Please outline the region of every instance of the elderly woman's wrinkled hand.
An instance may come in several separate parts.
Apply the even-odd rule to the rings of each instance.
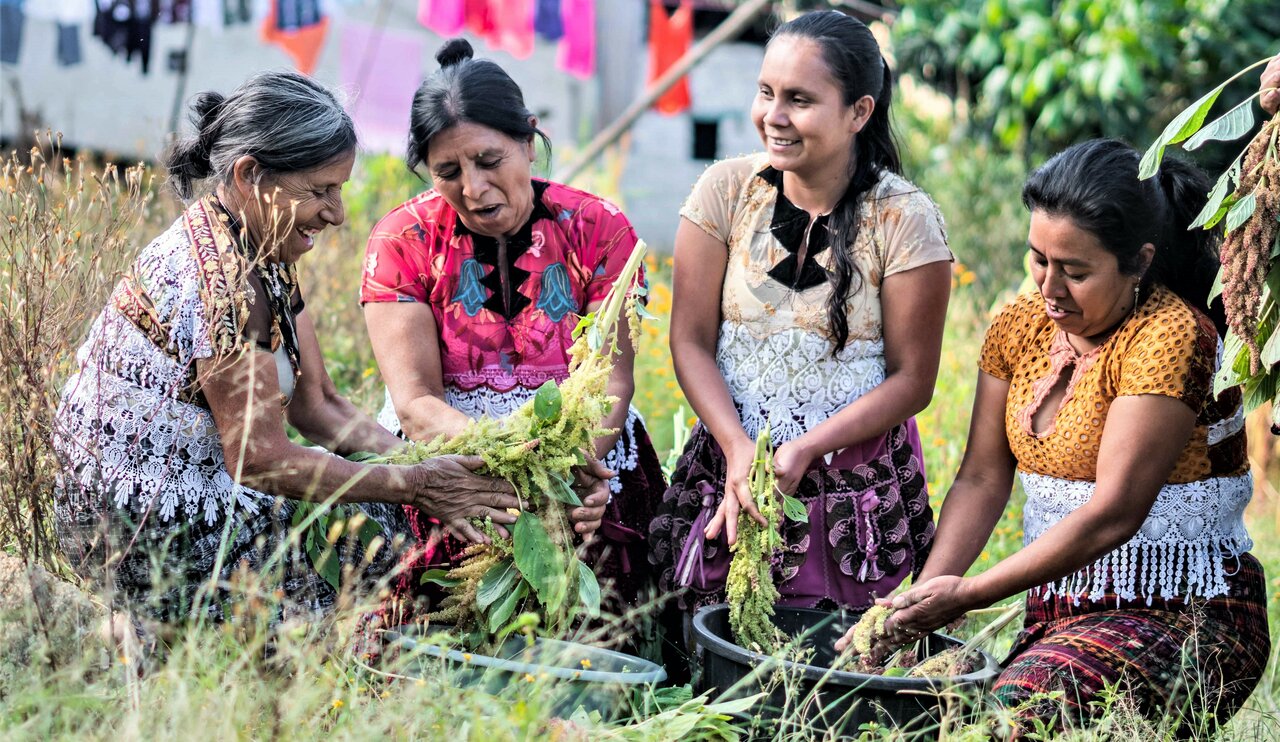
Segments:
[[[600,527],[610,496],[609,481],[616,475],[597,459],[588,456],[585,465],[575,468],[575,490],[584,504],[569,511],[570,520],[574,525],[574,530],[588,541],[593,533]]]
[[[470,522],[470,518],[490,518],[504,537],[508,534],[502,525],[515,523],[517,515],[507,511],[522,508],[512,485],[504,480],[474,474],[484,464],[479,456],[439,456],[412,467],[416,479],[410,503],[441,522],[451,534],[475,543],[488,543],[489,539]]]
[[[1259,103],[1268,114],[1275,114],[1280,108],[1280,85],[1280,53],[1277,53],[1263,71],[1260,78],[1260,88],[1262,92],[1259,98]]]

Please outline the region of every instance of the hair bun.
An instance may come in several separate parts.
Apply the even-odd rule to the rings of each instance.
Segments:
[[[214,91],[206,91],[196,95],[190,105],[193,123],[202,130],[206,128],[217,115],[226,99],[222,94]]]
[[[473,58],[473,49],[469,42],[462,38],[454,38],[447,41],[436,53],[435,58],[443,69]]]

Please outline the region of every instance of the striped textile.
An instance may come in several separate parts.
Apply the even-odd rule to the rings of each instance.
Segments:
[[[1106,711],[1099,695],[1108,686],[1118,687],[1145,717],[1165,719],[1182,726],[1181,733],[1205,733],[1226,722],[1243,704],[1261,678],[1270,650],[1264,573],[1254,556],[1244,553],[1235,574],[1228,578],[1230,594],[1207,600],[1156,600],[1149,608],[1144,600],[1125,601],[1113,595],[1104,600],[1073,605],[1069,599],[1028,596],[1026,622],[993,689],[996,702],[1012,711],[1013,721],[1024,732],[1032,730],[1035,718],[1060,730],[1088,725]]]

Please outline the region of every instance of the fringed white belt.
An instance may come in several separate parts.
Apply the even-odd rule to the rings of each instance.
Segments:
[[[1252,494],[1252,476],[1247,474],[1181,484],[1165,484],[1141,527],[1132,539],[1086,568],[1036,589],[1042,595],[1068,598],[1077,604],[1083,599],[1099,601],[1110,591],[1124,600],[1145,599],[1149,606],[1154,598],[1213,597],[1228,594],[1226,562],[1253,548],[1243,521],[1243,514]],[[1095,489],[1095,482],[1077,481],[1018,471],[1027,497],[1024,509],[1024,545],[1030,543],[1091,499]]]

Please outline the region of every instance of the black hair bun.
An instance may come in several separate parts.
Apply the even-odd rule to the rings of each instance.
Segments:
[[[212,91],[205,91],[194,96],[190,104],[193,122],[201,130],[205,129],[217,115],[226,99],[222,94]]]
[[[473,49],[470,43],[462,38],[455,38],[446,41],[434,57],[443,69],[473,58]]]

